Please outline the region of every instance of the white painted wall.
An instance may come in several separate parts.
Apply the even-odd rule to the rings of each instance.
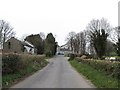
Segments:
[[[34,50],[35,52],[34,48],[26,46],[24,46],[27,51],[27,53],[35,54],[33,53],[35,53]],[[29,50],[32,49],[31,51]]]

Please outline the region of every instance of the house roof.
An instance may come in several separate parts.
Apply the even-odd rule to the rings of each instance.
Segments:
[[[33,48],[35,46],[33,45],[29,42],[28,41],[24,41],[23,44],[26,46],[32,47]]]

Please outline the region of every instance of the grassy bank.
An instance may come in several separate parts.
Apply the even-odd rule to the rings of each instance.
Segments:
[[[118,88],[118,80],[109,75],[106,75],[104,71],[99,71],[96,69],[95,69],[92,67],[86,64],[81,63],[76,60],[71,60],[70,62],[73,67],[80,73],[82,74],[93,83],[96,87],[101,88]]]
[[[34,73],[42,68],[47,65],[48,62],[44,59],[46,59],[45,56],[33,55],[17,55],[19,56],[14,55],[10,55],[6,56],[7,55],[3,56],[3,60],[4,60],[6,61],[3,61],[3,68],[5,68],[4,72],[2,76],[2,84],[3,88],[9,87],[14,84]],[[14,64],[18,64],[16,66],[12,67],[10,67]],[[8,59],[9,58],[9,63],[7,63],[8,61]],[[10,69],[14,70],[15,71],[11,71]],[[13,59],[18,59],[18,61],[16,60]],[[7,59],[5,58],[8,57],[8,58]],[[16,57],[18,58],[15,58]],[[18,69],[15,69],[16,68]]]

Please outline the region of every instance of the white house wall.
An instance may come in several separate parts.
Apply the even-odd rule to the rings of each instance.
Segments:
[[[29,46],[24,46],[28,53],[30,53],[34,54],[34,48],[28,47]],[[32,49],[31,51],[29,50]]]

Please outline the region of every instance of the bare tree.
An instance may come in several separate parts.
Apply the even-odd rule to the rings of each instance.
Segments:
[[[94,48],[90,35],[90,31],[89,30],[85,30],[86,43],[86,53],[91,55],[95,55],[95,51]]]
[[[111,32],[110,33],[110,38],[114,43],[117,42],[118,42],[118,40],[120,37],[120,26],[113,28]]]
[[[40,32],[40,36],[44,41],[45,39],[45,34],[42,32]]]
[[[30,35],[26,34],[23,34],[20,39],[21,41],[25,41],[25,38]]]
[[[75,43],[74,39],[76,34],[75,32],[69,32],[69,33],[66,40],[67,40],[67,43],[69,47],[70,45],[70,49],[74,54],[74,41]]]
[[[119,57],[120,55],[120,26],[119,26],[115,28],[116,32],[115,36],[116,35],[115,41],[116,39],[115,47],[116,45],[116,52]]]
[[[85,54],[86,50],[86,33],[87,32],[83,31],[79,33],[79,53],[81,54]]]
[[[0,20],[0,32],[2,32],[1,35],[1,42],[3,46],[4,49],[4,44],[6,41],[7,40],[11,37],[15,35],[15,32],[14,32],[12,27],[11,27],[9,23],[3,20]]]
[[[80,50],[80,36],[78,32],[75,36],[74,41],[74,52],[78,54]]]
[[[67,46],[70,46],[72,52],[73,50],[73,53],[80,54],[85,54],[86,52],[86,42],[87,38],[86,35],[86,31],[82,31],[82,32],[76,34],[75,32],[70,32],[67,39],[69,41],[66,43],[70,45]]]
[[[0,28],[0,45],[2,41],[2,30]]]

